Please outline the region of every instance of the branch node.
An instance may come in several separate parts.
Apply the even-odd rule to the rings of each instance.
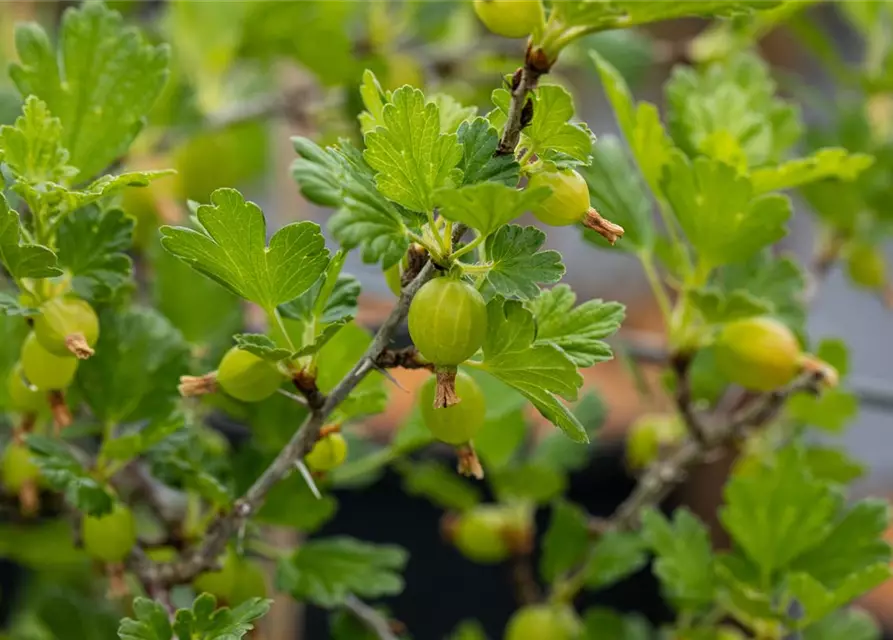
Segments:
[[[242,518],[247,518],[252,512],[252,505],[248,501],[239,499],[234,506],[234,512],[237,517]]]

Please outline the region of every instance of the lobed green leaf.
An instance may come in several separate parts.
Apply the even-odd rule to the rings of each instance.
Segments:
[[[69,163],[79,169],[79,180],[87,180],[106,168],[123,155],[144,124],[144,118],[160,94],[167,79],[168,49],[165,45],[154,46],[147,43],[136,29],[125,26],[120,14],[107,8],[101,2],[91,1],[80,7],[67,9],[62,18],[58,47],[54,49],[44,29],[33,23],[21,25],[16,30],[16,46],[20,61],[10,67],[10,76],[23,96],[33,94],[45,102],[50,112],[61,120],[64,136],[62,145],[70,154]]]
[[[324,607],[333,607],[343,603],[347,596],[352,595],[364,598],[373,598],[400,593],[404,585],[399,573],[407,562],[407,553],[402,548],[392,545],[376,545],[345,537],[332,537],[307,541],[278,564],[276,579],[277,588],[290,594],[297,599],[311,602]]]
[[[299,296],[312,286],[325,269],[330,258],[318,226],[311,222],[291,223],[277,230],[266,247],[266,224],[263,213],[257,205],[246,201],[235,189],[219,189],[211,195],[212,204],[199,206],[197,217],[202,229],[165,226],[161,228],[163,247],[201,273],[211,278],[242,297],[257,304],[268,311]]]

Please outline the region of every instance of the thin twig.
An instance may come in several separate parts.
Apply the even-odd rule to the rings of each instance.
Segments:
[[[353,595],[348,595],[344,603],[344,608],[349,611],[381,640],[399,640],[392,630],[389,621],[377,611]]]
[[[641,515],[646,508],[660,504],[674,488],[685,479],[690,471],[712,453],[729,445],[745,434],[746,430],[764,425],[775,416],[789,396],[799,392],[818,393],[822,383],[821,375],[809,374],[801,377],[782,389],[754,397],[752,401],[731,417],[717,416],[712,424],[704,423],[703,440],[699,441],[692,437],[687,438],[664,458],[658,460],[646,469],[633,491],[608,519],[600,523],[599,534],[609,531],[631,531],[638,527]],[[588,558],[559,585],[559,589],[571,584],[575,589],[583,584],[583,572],[588,563]],[[589,556],[593,552],[595,545],[590,547]]]
[[[507,114],[506,123],[497,150],[497,155],[514,155],[523,128],[528,124],[532,114],[527,106],[529,93],[535,89],[540,77],[548,72],[550,67],[539,50],[528,48],[524,66],[518,69],[513,76],[511,89],[511,98]]]

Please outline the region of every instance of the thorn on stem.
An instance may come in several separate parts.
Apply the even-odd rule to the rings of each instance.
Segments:
[[[407,389],[386,369],[376,364],[375,367],[384,377],[402,391],[406,393],[409,393],[408,389]]]
[[[319,500],[322,500],[322,495],[315,482],[312,475],[303,460],[299,460],[294,461],[294,466],[299,472],[307,484],[315,498]]]

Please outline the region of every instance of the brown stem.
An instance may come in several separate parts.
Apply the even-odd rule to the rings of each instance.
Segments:
[[[513,155],[520,139],[521,131],[532,118],[532,104],[528,107],[528,94],[536,88],[540,77],[549,71],[551,64],[540,50],[529,46],[524,66],[518,69],[513,76],[511,91],[511,97],[505,127],[495,155]]]
[[[325,402],[325,396],[318,388],[315,377],[310,375],[303,371],[297,373],[293,376],[292,381],[296,389],[303,395],[307,402],[307,406],[313,409],[319,409]]]
[[[421,357],[414,345],[400,349],[385,349],[376,361],[377,365],[382,368],[428,369],[433,371],[434,367],[433,363],[425,362]]]
[[[676,376],[675,401],[678,410],[692,438],[701,443],[705,442],[705,428],[693,407],[689,371],[692,360],[691,354],[683,353],[672,355],[670,364]]]

